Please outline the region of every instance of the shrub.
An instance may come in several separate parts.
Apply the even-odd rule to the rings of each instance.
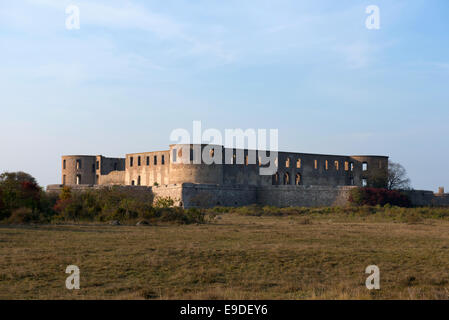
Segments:
[[[39,218],[37,214],[34,213],[32,209],[25,207],[20,207],[22,208],[15,209],[12,213],[8,220],[9,223],[16,224],[25,224],[33,222],[37,222]]]
[[[388,204],[393,206],[408,207],[411,205],[410,200],[406,195],[400,192],[395,190],[391,190],[376,188],[356,188],[351,190],[349,198],[349,201],[354,204],[360,206],[366,205],[369,206],[374,206],[378,205],[383,206]]]
[[[173,206],[174,204],[174,200],[170,197],[156,197],[156,198],[154,201],[154,207],[159,208],[168,208]]]
[[[162,222],[171,222],[184,224],[193,223],[204,223],[205,219],[203,211],[190,209],[188,210],[178,207],[173,207],[175,201],[169,197],[160,197],[155,200],[153,206],[153,197],[150,193],[144,192],[141,193],[119,188],[104,188],[104,189],[81,192],[72,192],[67,188],[60,193],[59,198],[53,208],[59,214],[53,218],[58,221],[108,221],[115,220],[133,222],[138,219],[145,219],[153,223]]]

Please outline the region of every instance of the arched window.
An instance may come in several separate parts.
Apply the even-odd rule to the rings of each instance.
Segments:
[[[362,167],[362,171],[367,171],[368,169],[368,163],[367,162],[363,162]]]
[[[285,185],[289,185],[290,183],[290,178],[289,173],[285,173],[284,176],[283,184]]]
[[[290,167],[290,159],[288,156],[285,163],[285,167],[288,168]]]
[[[337,161],[334,161],[334,166],[337,171],[339,170],[339,161],[335,160]]]
[[[81,175],[76,175],[76,184],[79,185],[81,184]]]
[[[301,168],[301,159],[299,159],[301,158],[297,159],[296,167],[299,168]]]
[[[297,172],[295,179],[295,183],[296,185],[300,185],[301,183],[301,175],[298,173]]]
[[[328,160],[325,160],[325,170],[328,170],[329,169],[329,165]]]
[[[138,186],[142,185],[141,184],[141,176],[138,176],[137,183]]]

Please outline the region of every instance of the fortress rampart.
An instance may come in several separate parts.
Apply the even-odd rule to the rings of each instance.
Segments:
[[[260,175],[260,169],[263,164],[261,158],[266,153],[255,150],[225,148],[221,146],[172,144],[168,150],[127,154],[124,158],[109,158],[102,156],[76,155],[62,156],[62,184],[48,186],[48,191],[58,191],[64,184],[76,189],[100,188],[113,185],[151,192],[156,196],[169,196],[176,200],[176,205],[187,207],[198,206],[239,206],[253,204],[284,206],[330,206],[347,204],[350,190],[355,187],[370,186],[373,173],[386,175],[388,170],[388,157],[363,155],[352,156],[283,152],[274,153],[275,170],[273,175]],[[436,194],[430,191],[410,191],[409,195],[414,205],[449,205],[449,195],[444,193]],[[195,154],[207,153],[220,160],[219,163],[207,163],[200,157],[195,159]]]

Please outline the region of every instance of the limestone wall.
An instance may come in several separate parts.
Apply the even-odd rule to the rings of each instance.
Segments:
[[[295,206],[308,207],[333,206],[343,206],[348,204],[349,195],[354,186],[342,186],[338,187],[324,186],[295,186],[289,185],[267,186],[222,186],[218,185],[185,183],[181,184],[163,185],[150,187],[140,186],[120,186],[120,188],[140,193],[150,193],[155,197],[169,197],[175,200],[175,205],[186,207],[243,206],[252,204],[269,205],[281,207]],[[407,192],[414,206],[449,206],[449,194],[435,194],[430,191],[415,190]],[[81,191],[109,187],[106,185],[71,185],[71,189]],[[46,188],[48,192],[60,192],[62,185],[50,185]]]
[[[97,183],[101,185],[125,185],[125,171],[113,171],[105,175],[101,175],[98,177],[98,181]]]
[[[431,191],[419,190],[413,190],[405,192],[410,199],[413,206],[449,206],[449,194],[436,194]]]
[[[257,203],[263,205],[271,205],[281,207],[294,206],[307,207],[330,206],[343,206],[348,204],[349,194],[351,189],[356,188],[349,186],[336,187],[320,186],[293,186],[282,185],[276,186],[259,187],[257,190]]]
[[[436,194],[433,200],[434,205],[437,206],[449,206],[449,194],[445,193],[447,194]]]
[[[243,206],[256,203],[256,187],[252,186],[222,186],[216,185],[194,184],[186,183],[182,185],[182,196],[183,206],[187,208],[190,207],[203,207],[226,206]]]
[[[155,183],[161,185],[170,183],[169,178],[169,151],[158,151],[154,152],[126,154],[126,167],[125,180],[124,184],[130,185],[153,186]]]
[[[169,197],[175,201],[174,205],[177,206],[183,206],[183,201],[182,203],[183,196],[182,194],[183,190],[182,185],[162,185],[158,186],[155,186],[151,187],[152,193],[153,191],[154,198],[161,197],[165,197],[163,198]]]

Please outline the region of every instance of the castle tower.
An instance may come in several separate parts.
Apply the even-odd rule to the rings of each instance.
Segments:
[[[96,184],[96,156],[82,155],[69,155],[67,156],[62,156],[62,184],[66,185]]]

